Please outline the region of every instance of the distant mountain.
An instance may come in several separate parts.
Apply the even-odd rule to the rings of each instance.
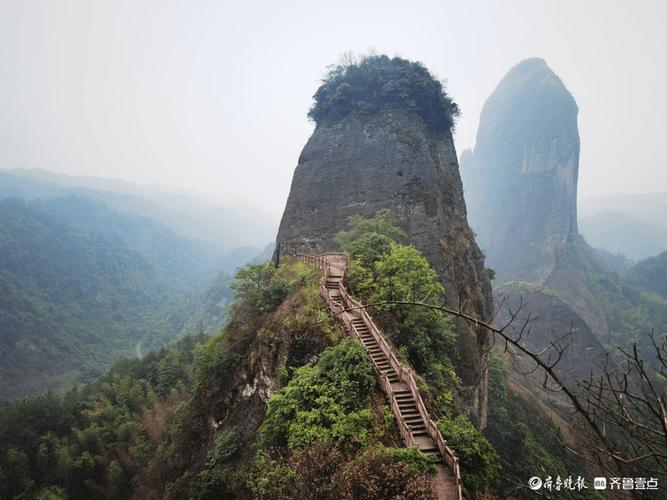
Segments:
[[[620,274],[624,274],[633,267],[634,263],[623,254],[617,253],[615,254],[598,247],[594,248],[595,252],[609,269]]]
[[[613,211],[627,214],[656,227],[667,229],[667,221],[664,216],[667,211],[667,192],[659,193],[645,193],[635,194],[625,193],[613,194],[596,197],[583,197],[578,200],[578,208],[580,217],[588,217],[606,211]]]
[[[573,97],[561,80],[542,59],[532,58],[523,61],[510,69],[484,104],[474,150],[461,157],[461,171],[470,223],[478,236],[477,240],[487,256],[486,264],[496,271],[496,285],[512,281],[528,282],[556,291],[599,339],[607,339],[609,331],[605,315],[591,292],[586,279],[586,268],[599,268],[603,263],[578,232],[576,191],[579,167],[580,142],[577,123],[578,107]],[[516,287],[509,292],[521,292]]]
[[[224,273],[217,278],[219,255],[207,247],[174,234],[167,227],[148,218],[119,213],[100,202],[80,196],[72,196],[30,201],[11,199],[0,201],[0,360],[0,401],[37,393],[49,388],[66,387],[98,377],[120,356],[131,356],[174,341],[202,311],[217,319],[228,302]],[[205,309],[187,306],[190,297],[203,293],[212,282],[220,300]]]
[[[79,195],[70,195],[63,197],[32,201],[30,205],[41,209],[64,222],[89,231],[123,241],[132,248],[147,256],[151,262],[174,287],[186,292],[191,292],[212,282],[221,267],[225,257],[219,248],[197,241],[190,240],[173,232],[165,225],[145,216],[130,215],[111,209],[104,203]],[[254,255],[259,251],[255,249]]]
[[[667,193],[656,193],[652,194],[621,194],[595,198],[584,198],[579,201],[579,223],[582,234],[591,245],[602,248],[613,253],[621,253],[635,261],[656,255],[667,250],[667,219],[664,215],[667,211]]]
[[[161,222],[175,232],[190,239],[204,241],[215,245],[226,252],[240,246],[251,246],[262,248],[275,237],[276,224],[269,215],[261,213],[249,207],[214,199],[210,196],[174,190],[159,186],[141,186],[116,180],[91,177],[75,177],[51,172],[41,169],[14,169],[0,171],[0,199],[15,197],[27,199],[61,197],[68,194],[78,194],[104,202],[109,207],[126,214],[147,216]]]
[[[628,276],[630,280],[632,280],[646,289],[656,293],[667,299],[667,251],[655,257],[649,258],[638,263],[629,271]]]
[[[566,351],[557,368],[566,382],[573,382],[605,359],[604,351],[616,353],[618,345],[628,350],[635,342],[646,359],[655,359],[648,334],[653,330],[660,337],[667,331],[667,300],[659,295],[662,260],[648,261],[635,269],[620,252],[635,258],[661,252],[658,236],[667,229],[667,199],[665,195],[621,196],[582,202],[581,226],[585,239],[579,233],[577,213],[577,186],[580,144],[577,121],[578,108],[574,99],[557,75],[540,59],[534,58],[523,61],[510,70],[483,106],[475,149],[461,155],[461,172],[470,222],[487,257],[486,264],[496,271],[495,296],[501,308],[498,318],[508,317],[505,309],[525,300],[526,310],[541,319],[531,330],[531,345],[538,349],[552,340],[552,332],[563,333],[574,327],[573,346]],[[548,401],[553,397],[540,389],[541,381],[535,379],[532,388]],[[595,251],[589,244],[602,249]]]

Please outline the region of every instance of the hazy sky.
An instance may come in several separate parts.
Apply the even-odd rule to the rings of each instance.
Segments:
[[[667,2],[658,0],[624,1],[563,0],[479,1],[318,1],[74,0],[0,0],[0,168],[41,167],[66,173],[113,177],[143,183],[159,183],[239,198],[280,216],[301,148],[313,130],[305,115],[324,69],[346,51],[386,53],[424,62],[437,76],[448,79],[448,90],[463,111],[455,132],[458,151],[474,145],[479,113],[486,98],[511,66],[530,56],[543,57],[578,100],[581,140],[580,195],[587,196],[618,192],[667,192],[667,170],[664,159],[667,106]]]

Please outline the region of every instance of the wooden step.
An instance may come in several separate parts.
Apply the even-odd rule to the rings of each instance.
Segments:
[[[414,415],[416,416],[407,417],[404,419],[409,425],[413,424],[417,425],[418,424],[422,424],[424,423],[422,419],[421,415]]]
[[[412,398],[408,399],[397,399],[397,402],[400,408],[401,407],[416,406],[416,401]]]

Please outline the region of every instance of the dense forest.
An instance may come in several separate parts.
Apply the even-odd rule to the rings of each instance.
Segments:
[[[432,498],[429,477],[434,471],[433,462],[419,451],[403,448],[392,414],[376,384],[368,356],[358,343],[347,339],[321,302],[317,272],[300,263],[284,264],[278,269],[270,263],[251,264],[239,271],[231,287],[236,294],[230,324],[213,337],[189,336],[176,343],[139,359],[120,361],[102,379],[61,396],[49,394],[17,403],[0,412],[0,496],[10,498],[219,498],[223,496],[269,498],[395,497]],[[486,437],[473,427],[455,398],[457,377],[450,363],[457,354],[449,319],[437,312],[387,306],[374,311],[399,354],[423,377],[423,390],[445,436],[460,455],[466,489],[472,494],[514,494],[526,475],[543,472],[564,474],[581,465],[561,450],[556,429],[539,415],[526,410],[530,403],[508,386],[507,367],[501,358],[494,359],[490,377],[490,413]],[[366,298],[407,298],[413,293],[444,292],[424,257],[409,244],[389,213],[384,212],[371,219],[354,218],[338,238],[351,255],[349,287]]]
[[[165,227],[149,218],[119,214],[98,201],[72,195],[67,197],[30,201],[8,199],[0,202],[0,352],[4,361],[0,367],[0,401],[40,392],[48,388],[70,387],[77,383],[90,381],[102,375],[118,357],[139,354],[173,341],[196,326],[198,315],[212,315],[212,300],[225,303],[231,296],[224,273],[214,283],[216,256],[203,246],[174,234]],[[205,292],[209,297],[209,302],[198,300]],[[221,321],[222,310],[214,314]]]

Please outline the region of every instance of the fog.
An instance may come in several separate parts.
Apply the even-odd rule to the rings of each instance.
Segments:
[[[667,192],[667,172],[662,155],[667,111],[667,69],[665,64],[667,1],[429,1],[247,2],[148,0],[0,0],[0,168],[39,167],[70,174],[111,177],[139,183],[155,183],[213,194],[223,200],[242,200],[280,217],[300,150],[314,128],[305,116],[324,69],[346,51],[387,53],[421,61],[448,84],[448,90],[463,111],[456,128],[457,151],[474,146],[479,114],[485,100],[508,69],[526,57],[541,56],[563,80],[578,102],[581,139],[580,196],[596,196],[616,192]]]

